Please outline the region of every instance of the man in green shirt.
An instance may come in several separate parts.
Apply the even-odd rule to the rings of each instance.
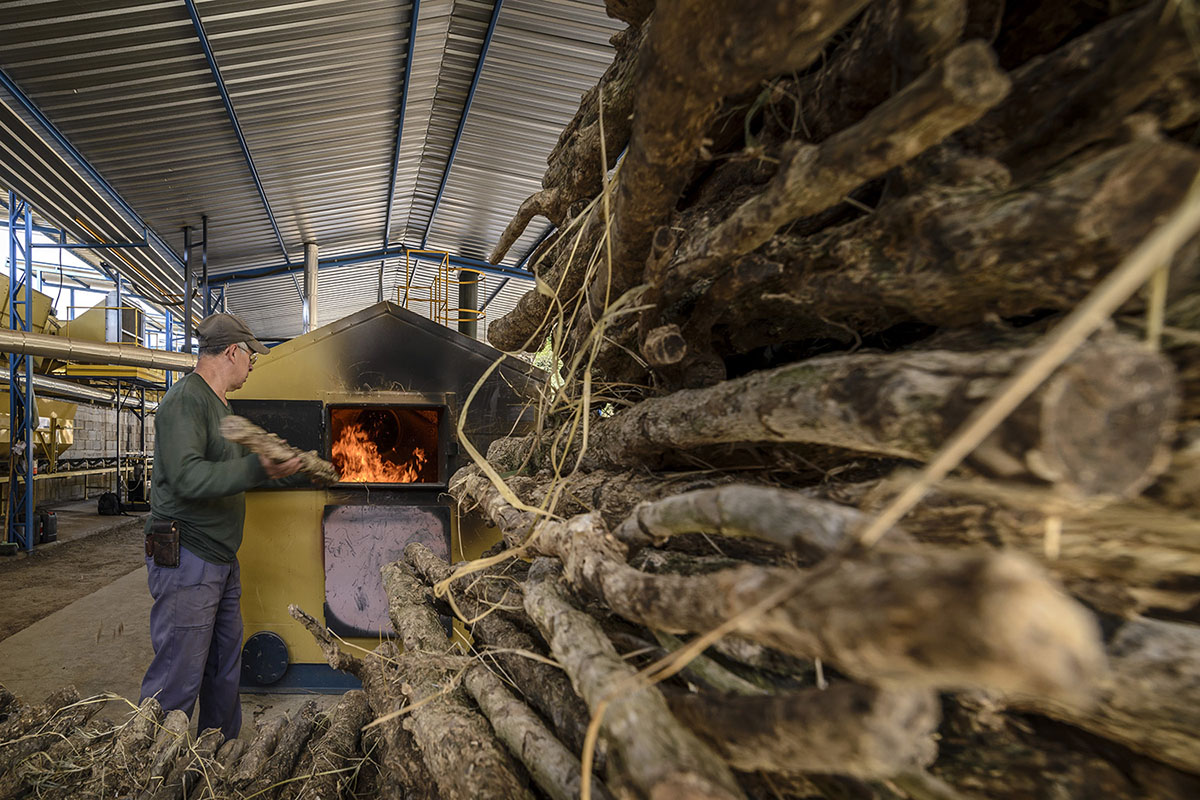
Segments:
[[[200,349],[195,370],[175,383],[160,402],[155,418],[155,463],[151,500],[151,520],[174,520],[180,533],[180,555],[177,567],[160,566],[147,557],[148,581],[154,603],[151,613],[151,636],[155,655],[142,683],[142,698],[156,696],[164,710],[182,709],[190,715],[199,698],[198,730],[220,727],[226,739],[237,738],[241,722],[239,687],[243,628],[240,610],[240,573],[236,555],[242,539],[246,490],[295,474],[301,465],[298,458],[279,465],[221,437],[220,421],[230,413],[225,393],[242,387],[258,354],[268,353],[241,319],[231,314],[213,314],[197,326]]]

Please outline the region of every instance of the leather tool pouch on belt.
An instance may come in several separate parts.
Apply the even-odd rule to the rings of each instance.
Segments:
[[[167,520],[152,520],[146,536],[146,555],[153,558],[155,564],[161,567],[178,567],[180,556],[180,541],[178,528],[175,521]]]

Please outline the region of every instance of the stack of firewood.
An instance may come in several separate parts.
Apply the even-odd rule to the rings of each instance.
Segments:
[[[370,794],[376,772],[360,733],[372,717],[363,691],[350,691],[325,713],[318,713],[315,701],[308,701],[292,719],[278,715],[261,724],[252,739],[224,741],[220,731],[213,728],[190,736],[188,716],[178,709],[165,714],[156,699],[148,698],[119,725],[105,720],[96,713],[108,703],[125,704],[125,700],[109,695],[81,699],[73,686],[54,692],[41,704],[24,705],[0,686],[0,798],[137,798],[141,800],[182,800],[186,798],[333,798],[344,796],[357,785]]]
[[[558,140],[540,190],[524,204],[491,257],[497,263],[538,215],[556,228],[529,260],[540,284],[488,330],[492,344],[509,351],[548,349],[561,373],[541,400],[536,431],[492,443],[486,459],[453,478],[450,493],[499,527],[512,555],[538,559],[502,603],[483,569],[435,586],[473,624],[472,633],[537,710],[541,683],[522,684],[506,650],[532,651],[558,662],[596,727],[609,781],[636,796],[1186,797],[1200,790],[1200,670],[1200,513],[1200,260],[1193,228],[1147,267],[1139,245],[1178,222],[1200,165],[1200,18],[1193,2],[1030,3],[1023,0],[861,0],[857,2],[607,2],[630,27],[615,37],[616,59]],[[967,454],[952,455],[980,408],[1064,340],[1078,308],[1105,308],[1012,411],[995,418]],[[872,518],[938,468],[892,528],[872,531]],[[508,616],[537,643],[510,647],[486,629]],[[1109,282],[1140,269],[1153,280],[1116,296]],[[577,727],[562,726],[558,738],[578,752]]]
[[[244,755],[204,733],[193,743],[149,701],[125,726],[103,733],[81,726],[88,707],[65,695],[13,714],[0,727],[0,798],[84,787],[95,796],[468,797],[820,798],[1188,798],[1200,796],[1200,265],[1190,232],[1148,262],[1140,243],[1181,227],[1200,160],[1200,18],[1192,0],[606,0],[609,13],[630,25],[613,39],[617,57],[562,134],[539,192],[524,203],[492,257],[498,262],[537,215],[557,226],[531,259],[539,286],[488,331],[504,351],[541,351],[560,367],[538,402],[535,429],[497,441],[449,483],[463,513],[481,513],[503,539],[483,560],[452,566],[417,544],[382,572],[397,640],[354,655],[295,607],[333,665],[363,680],[331,713],[268,723]],[[1024,388],[1012,412],[978,415],[1045,356],[1058,368]],[[53,785],[40,760],[69,764],[74,752],[97,754]],[[464,636],[449,636],[438,614],[459,618]],[[1109,283],[1141,268],[1151,282]]]

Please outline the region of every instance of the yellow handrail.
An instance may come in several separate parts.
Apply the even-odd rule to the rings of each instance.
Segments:
[[[476,321],[487,316],[484,310],[455,307],[450,306],[450,287],[479,284],[484,280],[485,273],[480,270],[466,267],[456,268],[451,266],[448,252],[431,250],[405,250],[405,282],[403,288],[397,286],[397,303],[408,310],[410,300],[417,303],[428,303],[428,319],[451,327],[462,321]],[[413,257],[418,255],[437,255],[441,257],[432,282],[428,285],[413,286],[411,281]],[[462,273],[474,273],[475,278],[461,279],[455,277],[455,271]]]

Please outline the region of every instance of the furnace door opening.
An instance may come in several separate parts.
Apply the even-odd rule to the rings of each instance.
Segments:
[[[342,477],[341,483],[386,484],[439,484],[440,449],[439,438],[441,409],[398,406],[330,407],[331,459]]]

